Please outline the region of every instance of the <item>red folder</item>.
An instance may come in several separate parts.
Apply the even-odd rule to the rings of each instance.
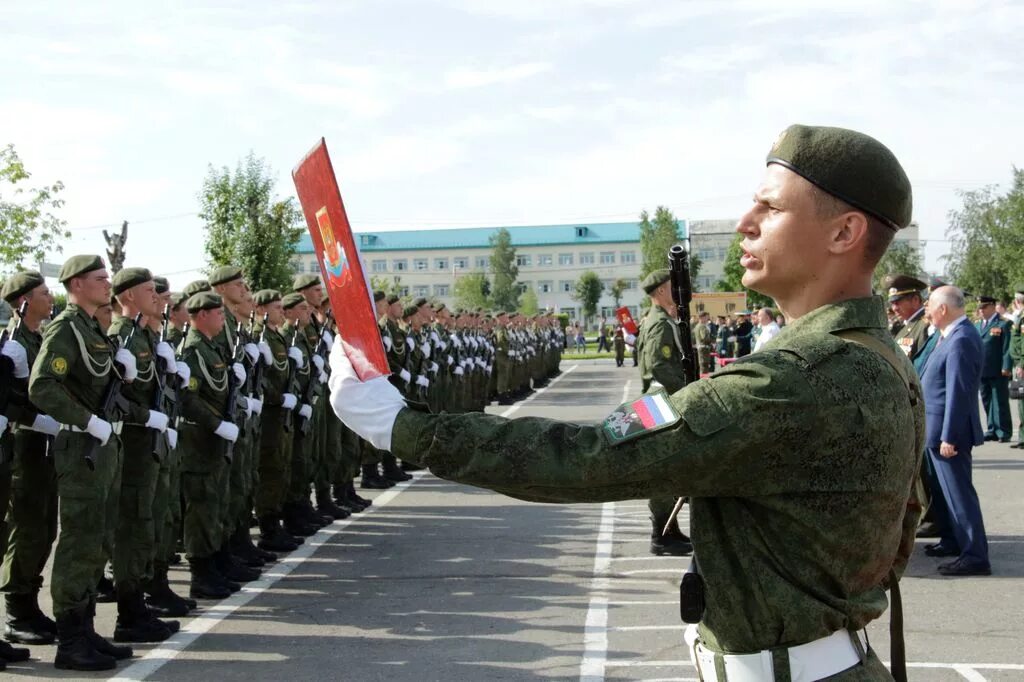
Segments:
[[[363,381],[390,374],[385,350],[379,333],[372,295],[345,210],[324,139],[318,143],[293,170],[292,176],[303,211],[340,335],[345,345],[346,352],[358,376]]]
[[[632,317],[628,307],[620,307],[614,311],[617,318],[627,332],[633,335],[637,335],[639,330],[637,325]]]

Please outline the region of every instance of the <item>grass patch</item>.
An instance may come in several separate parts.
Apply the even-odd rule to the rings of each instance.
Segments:
[[[564,352],[561,356],[563,360],[581,360],[604,359],[614,359],[615,355],[614,352],[603,352],[599,353],[595,352],[579,353]],[[625,358],[631,362],[631,357],[628,353]]]

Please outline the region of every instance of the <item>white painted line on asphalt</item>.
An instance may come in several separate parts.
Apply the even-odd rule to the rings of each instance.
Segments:
[[[635,575],[668,573],[681,576],[683,571],[681,565],[680,567],[652,569],[641,569],[619,572],[619,575],[628,576]]]
[[[681,631],[685,630],[687,626],[683,625],[647,625],[643,626],[622,626],[609,628],[610,631],[619,632],[650,631]]]
[[[679,603],[678,599],[673,600],[611,600],[606,603],[610,606],[648,605],[678,605]]]
[[[701,682],[696,678],[670,677],[666,678],[642,678],[642,682]]]
[[[110,679],[117,682],[144,680],[153,674],[231,614],[257,597],[293,571],[331,538],[349,526],[365,518],[393,501],[398,495],[420,479],[426,472],[415,472],[412,480],[401,483],[373,498],[373,505],[360,514],[338,521],[321,529],[296,550],[281,559],[257,581],[247,583],[241,590],[230,597],[205,608],[176,634]]]
[[[579,367],[579,364],[571,366],[564,371],[559,376],[554,379],[546,386],[538,390],[523,401],[516,403],[507,410],[498,416],[507,418],[517,411],[525,405],[541,395],[553,386],[564,377]]]
[[[584,649],[580,666],[580,682],[603,682],[605,674],[605,662],[607,654],[608,640],[607,634],[609,573],[613,543],[615,516],[615,502],[607,502],[602,505],[602,513],[595,550],[593,574],[590,589],[591,596],[585,621],[584,642]]]
[[[986,678],[974,669],[971,667],[961,665],[957,665],[952,668],[970,682],[987,682]]]
[[[692,668],[693,665],[690,660],[650,660],[634,659],[632,660],[610,660],[605,663],[606,667],[655,667],[662,668],[683,667]]]

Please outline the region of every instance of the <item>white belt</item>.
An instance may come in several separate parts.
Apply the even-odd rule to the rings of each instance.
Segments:
[[[86,429],[67,424],[60,424],[61,429],[76,433],[89,433]],[[115,422],[110,422],[112,429],[112,433],[116,435],[120,435],[123,427],[123,422],[119,421]]]
[[[839,630],[826,637],[788,649],[791,682],[813,682],[839,673],[860,663],[861,657],[854,645],[852,637],[856,637],[866,654],[868,647],[866,632],[862,629],[853,633],[846,630]],[[721,680],[717,675],[715,663],[716,654],[702,646],[698,639],[697,625],[691,625],[686,629],[685,640],[690,650],[691,659],[698,671],[698,675],[703,682],[771,682],[775,680],[771,651],[767,650],[749,654],[718,654],[724,662],[725,678]]]

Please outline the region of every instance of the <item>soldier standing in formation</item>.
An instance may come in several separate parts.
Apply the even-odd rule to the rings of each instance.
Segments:
[[[693,327],[694,346],[698,357],[700,374],[711,374],[714,370],[714,365],[712,353],[714,346],[715,336],[710,325],[710,314],[705,311],[701,311],[698,316],[698,323]]]

